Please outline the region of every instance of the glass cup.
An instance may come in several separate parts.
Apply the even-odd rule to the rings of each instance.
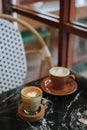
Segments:
[[[39,112],[39,108],[41,103],[42,95],[42,91],[39,87],[35,86],[28,86],[30,87],[26,87],[21,90],[21,97],[23,105],[23,109],[24,113],[29,114],[33,114],[31,115],[38,113]]]

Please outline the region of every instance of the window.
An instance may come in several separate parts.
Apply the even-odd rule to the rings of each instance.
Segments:
[[[60,22],[57,24],[61,25],[57,27],[59,27],[59,49],[60,53],[58,54],[60,54],[59,59],[59,65],[65,66],[70,68],[74,65],[84,61],[87,60],[87,50],[84,51],[85,54],[83,56],[83,54],[78,57],[77,58],[77,59],[74,58],[75,56],[74,52],[78,50],[75,50],[76,48],[76,46],[81,47],[81,48],[80,47],[79,50],[81,54],[82,52],[82,50],[81,51],[80,49],[84,48],[85,50],[87,39],[86,41],[87,37],[87,28],[85,24],[83,22],[82,24],[83,16],[84,15],[82,12],[82,19],[81,17],[81,13],[77,12],[79,11],[83,11],[86,8],[87,8],[85,3],[85,7],[84,9],[84,5],[81,9],[82,4],[81,2],[82,0],[81,1],[75,0],[77,1],[73,0],[68,0],[64,1],[60,0]],[[86,15],[85,13],[84,19],[87,19]],[[87,3],[87,1],[85,0],[83,0],[83,1]],[[78,4],[80,3],[80,8]],[[73,55],[74,53],[74,57]],[[83,7],[83,10],[82,9]]]
[[[87,38],[87,16],[86,12],[87,8],[87,0],[55,0],[55,1],[59,2],[58,10],[56,14],[58,17],[54,17],[50,16],[48,17],[47,18],[48,14],[45,16],[41,14],[44,13],[48,13],[46,12],[42,12],[35,17],[35,11],[34,13],[31,9],[29,13],[28,14],[27,9],[26,12],[27,12],[26,16],[30,17],[31,18],[35,19],[39,21],[54,27],[58,29],[58,55],[57,59],[58,61],[58,65],[63,66],[70,68],[74,65],[80,63],[81,61],[81,63],[87,60],[87,53],[85,48],[84,55],[82,52],[86,46]],[[23,12],[20,11],[22,10],[17,10],[20,8],[13,7],[12,10],[13,11],[17,11],[22,14],[24,15],[26,14]],[[75,53],[77,50],[81,53],[79,57],[75,58],[76,53]],[[49,1],[53,2],[54,0],[36,0],[39,1]],[[77,47],[81,47],[82,48],[77,48]],[[83,50],[79,50],[82,49],[83,47]],[[52,6],[54,6],[53,3]],[[2,0],[5,1],[7,0]],[[21,1],[23,0],[19,0]],[[52,12],[51,13],[52,15]]]

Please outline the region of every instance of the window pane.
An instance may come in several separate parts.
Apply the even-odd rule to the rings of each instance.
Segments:
[[[26,0],[25,2],[21,0],[19,0],[19,2],[21,5],[23,7],[28,9],[28,8],[32,10],[36,10],[42,12],[40,13],[46,14],[46,13],[51,15],[48,16],[56,17],[54,16],[59,16],[60,5],[59,1],[60,3],[60,0],[33,0],[33,2],[31,2],[31,0],[30,1]]]
[[[83,56],[87,56],[87,39],[81,38],[77,36],[76,35],[74,41],[73,54],[73,61],[76,61]]]
[[[82,38],[77,36],[74,36],[73,52],[73,65],[72,69],[77,72],[86,77],[87,77],[87,70],[86,72],[87,68],[87,39]]]
[[[78,23],[83,25],[86,26],[87,26],[87,0],[82,0],[78,1],[80,0],[75,0],[75,19]]]

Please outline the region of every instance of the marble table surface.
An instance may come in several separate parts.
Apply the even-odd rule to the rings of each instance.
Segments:
[[[49,94],[43,91],[43,98],[46,98],[49,102],[44,106],[45,108],[45,114],[43,118],[38,121],[34,122],[28,122],[21,119],[18,115],[18,107],[21,103],[20,92],[23,87],[28,86],[34,85],[40,87],[41,87],[41,83],[44,78],[47,78],[45,77],[44,77],[41,79],[36,80],[26,84],[8,92],[2,93],[0,96],[0,130],[87,130],[87,79],[79,75],[75,74],[76,76],[75,82],[76,82],[78,86],[76,91],[73,93],[68,95],[62,96],[55,95]]]

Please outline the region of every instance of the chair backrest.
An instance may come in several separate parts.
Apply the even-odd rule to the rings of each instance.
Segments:
[[[10,22],[17,22],[17,23],[22,25],[23,26],[33,34],[34,34],[37,39],[38,43],[38,45],[39,43],[41,48],[39,52],[40,52],[42,56],[41,61],[39,77],[41,77],[44,71],[44,62],[46,58],[48,60],[48,64],[50,68],[54,66],[53,65],[50,52],[44,41],[37,31],[28,23],[27,23],[24,21],[18,18],[14,18],[13,16],[5,14],[0,14],[0,19],[2,20],[0,21],[5,20],[3,21],[0,26],[2,27],[2,23],[4,24],[7,23],[7,25],[4,25],[3,29],[1,30],[0,28],[0,32],[3,32],[4,29],[5,36],[2,36],[2,34],[0,34],[1,35],[0,37],[3,37],[3,41],[5,42],[4,44],[1,39],[0,47],[1,45],[0,49],[3,51],[0,51],[1,55],[0,60],[1,64],[0,62],[0,71],[1,75],[0,73],[1,85],[0,84],[1,88],[1,92],[4,91],[6,91],[15,87],[19,85],[23,82],[23,80],[25,77],[26,70],[27,68],[25,55],[23,43],[21,38],[20,34],[17,29],[15,29],[14,24]],[[13,73],[13,62],[11,61],[9,60],[11,60],[14,59],[13,61],[14,61],[14,68],[15,68],[16,68],[16,76],[15,75],[13,79],[12,77],[12,81],[11,78],[14,74],[15,73],[15,69]],[[5,60],[2,58],[3,52],[5,52],[6,59]],[[6,47],[9,48],[10,45],[10,49],[8,49],[8,50],[9,54],[7,58],[7,52]],[[28,53],[36,53],[35,49],[34,51]],[[18,69],[17,68],[16,62],[18,62]],[[11,31],[6,32],[8,27],[8,30],[12,30]],[[18,58],[18,59],[15,60],[14,57]],[[23,65],[22,68],[23,67],[21,70],[21,64]],[[6,68],[4,67],[6,67],[8,66],[8,69],[4,69]],[[10,25],[12,29],[10,29],[9,28]],[[12,41],[8,41],[8,37],[10,40]],[[16,42],[12,44],[11,42],[15,41],[13,42]],[[21,60],[19,60],[19,58],[21,56]],[[3,67],[4,61],[6,65],[4,65]],[[15,56],[14,51],[14,49],[16,54]],[[19,40],[18,40],[15,38],[19,38]],[[10,54],[12,51],[12,55]],[[8,63],[10,63],[9,66],[8,65]],[[11,75],[10,73],[11,71],[12,73]],[[7,73],[7,70],[9,71]],[[9,73],[8,77],[7,75]],[[15,32],[15,36],[14,33],[14,32]],[[16,31],[12,31],[14,30]],[[14,48],[13,46],[14,44]],[[4,51],[3,50],[4,47]],[[5,79],[6,77],[6,81]],[[9,80],[9,82],[7,81]],[[14,82],[14,86],[13,84]],[[19,72],[18,70],[19,69]],[[9,79],[8,78],[9,76]]]
[[[26,76],[27,66],[26,58],[25,56],[25,52],[21,36],[18,30],[16,29],[15,29],[14,25],[10,22],[4,19],[0,18],[0,93],[4,92],[17,87],[23,84],[23,82]]]

